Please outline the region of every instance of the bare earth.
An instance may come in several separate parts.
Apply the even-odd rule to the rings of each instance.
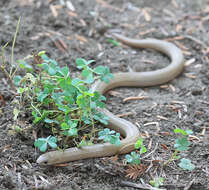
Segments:
[[[0,92],[2,104],[0,108],[0,189],[4,190],[63,189],[120,190],[137,189],[123,184],[128,181],[137,184],[142,184],[141,178],[147,185],[154,176],[160,176],[165,179],[164,184],[161,188],[171,190],[187,189],[196,190],[204,190],[209,189],[209,60],[209,45],[208,41],[209,33],[209,0],[203,0],[116,0],[71,0],[72,6],[62,6],[60,0],[0,0],[0,43],[2,47],[6,42],[10,42],[5,53],[10,56],[12,38],[15,32],[17,20],[21,15],[21,25],[15,49],[15,60],[41,50],[46,50],[52,58],[57,60],[62,65],[68,65],[72,73],[78,72],[75,66],[75,58],[96,59],[96,65],[106,65],[110,67],[112,72],[124,72],[132,70],[139,71],[160,69],[169,63],[169,59],[156,51],[133,49],[123,45],[116,47],[107,42],[108,30],[116,31],[133,38],[154,38],[168,40],[176,44],[184,52],[186,64],[183,74],[169,83],[162,86],[147,88],[122,88],[114,89],[114,93],[107,93],[107,108],[117,114],[137,125],[145,140],[145,144],[148,149],[148,153],[152,152],[149,157],[142,161],[150,169],[134,180],[127,177],[127,166],[123,165],[124,156],[112,158],[100,158],[77,161],[68,164],[62,167],[41,167],[36,164],[36,160],[40,153],[33,145],[34,136],[9,135],[8,131],[13,123],[12,107],[11,103],[12,97],[11,89],[1,72],[0,75]],[[193,171],[183,171],[178,166],[178,161],[169,163],[167,167],[162,168],[160,160],[167,160],[173,151],[173,146],[176,136],[172,130],[178,127],[184,129],[192,129],[194,133],[190,141],[192,145],[189,151],[185,153],[185,157],[189,158],[196,167]],[[139,95],[148,96],[148,99],[123,102],[124,98]],[[4,99],[6,106],[2,105]]]

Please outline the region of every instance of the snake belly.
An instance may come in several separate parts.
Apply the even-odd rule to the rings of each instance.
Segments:
[[[114,74],[114,79],[107,84],[100,81],[98,81],[93,85],[92,90],[97,91],[102,94],[111,89],[118,87],[128,87],[132,86],[137,87],[145,87],[159,85],[167,82],[173,79],[183,71],[184,65],[184,58],[181,50],[173,44],[162,40],[152,39],[145,39],[139,40],[126,37],[119,34],[113,33],[112,35],[118,40],[127,45],[136,48],[149,48],[154,49],[166,55],[170,58],[171,62],[167,67],[153,71],[140,72],[136,72],[118,73]],[[96,144],[89,146],[85,146],[81,148],[73,147],[74,148],[69,148],[63,151],[53,151],[42,154],[37,160],[37,164],[50,165],[78,160],[90,158],[110,156],[118,154],[124,154],[134,150],[134,144],[138,139],[140,135],[138,128],[130,122],[121,118],[119,118],[107,110],[103,109],[99,111],[101,111],[109,118],[107,127],[120,133],[124,138],[121,142],[119,147],[110,143]]]

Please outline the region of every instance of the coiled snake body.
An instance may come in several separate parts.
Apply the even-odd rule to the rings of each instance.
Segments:
[[[141,40],[131,39],[118,34],[112,34],[114,37],[123,43],[132,47],[139,48],[149,48],[154,49],[161,52],[165,54],[170,58],[171,62],[167,67],[158,70],[145,72],[136,72],[118,73],[114,74],[114,79],[108,84],[99,81],[91,88],[95,91],[97,91],[103,94],[108,90],[112,89],[116,87],[127,86],[143,87],[148,86],[153,86],[168,82],[173,79],[182,72],[184,65],[184,59],[181,50],[171,43],[165,41],[153,39],[147,39]],[[108,111],[109,110],[104,109],[100,111],[102,111],[105,115],[109,117],[108,125],[107,127],[118,132],[125,137],[122,141],[121,139],[120,147],[118,147],[109,143],[100,144],[96,144],[91,146],[87,146],[80,148],[75,147],[73,148],[69,148],[63,151],[53,151],[43,154],[37,159],[37,163],[42,164],[50,165],[88,158],[99,157],[111,156],[117,154],[124,154],[134,150],[134,145],[138,139],[140,134],[138,128],[133,124],[126,120],[119,118]]]

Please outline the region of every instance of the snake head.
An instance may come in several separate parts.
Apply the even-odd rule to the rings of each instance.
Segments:
[[[36,162],[41,165],[49,165],[49,160],[45,154],[40,156],[39,157]]]

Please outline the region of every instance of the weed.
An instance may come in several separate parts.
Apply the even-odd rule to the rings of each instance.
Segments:
[[[41,60],[36,69],[40,69],[40,72],[36,73],[34,68],[25,61],[34,56],[29,56],[22,60],[18,60],[19,69],[22,69],[26,72],[24,76],[15,75],[14,79],[14,83],[17,87],[17,91],[19,95],[18,104],[14,110],[14,119],[17,119],[19,114],[25,114],[29,112],[33,117],[33,126],[43,126],[49,130],[51,135],[47,137],[38,138],[33,144],[41,150],[39,151],[46,152],[48,144],[52,148],[64,148],[67,146],[67,142],[71,139],[75,140],[79,138],[79,132],[88,127],[92,130],[87,136],[92,137],[95,132],[94,126],[97,121],[106,125],[108,122],[108,118],[103,113],[98,111],[97,108],[105,108],[105,97],[95,91],[94,93],[88,86],[91,84],[97,79],[107,83],[114,77],[110,72],[108,67],[99,66],[93,69],[89,66],[94,60],[87,61],[80,58],[76,59],[77,68],[81,70],[81,78],[71,78],[68,66],[60,67],[55,60],[49,58],[43,50],[37,54]],[[99,132],[99,140],[103,140],[119,146],[120,142],[119,138],[120,134],[105,128],[104,130]],[[84,137],[80,143],[75,143],[79,146],[90,145]]]
[[[169,160],[164,163],[164,166],[168,164],[170,162],[174,160],[178,160],[181,159],[179,164],[178,164],[182,169],[187,170],[192,170],[196,167],[191,163],[191,160],[183,158],[182,159],[180,154],[182,151],[186,151],[189,150],[190,143],[187,139],[187,136],[193,133],[192,130],[184,130],[179,128],[175,128],[177,129],[174,129],[174,133],[179,134],[179,137],[175,140],[175,144],[174,145],[175,151],[172,155]]]
[[[146,147],[143,144],[143,139],[144,138],[140,137],[135,144],[135,146],[134,144],[136,150],[139,149],[139,151],[134,151],[130,153],[132,154],[127,154],[125,157],[127,162],[131,164],[140,164],[141,162],[140,163],[140,158],[141,154],[146,153],[147,151]]]
[[[159,177],[155,177],[154,179],[149,181],[150,184],[154,187],[158,188],[163,185],[164,179],[165,178]]]

